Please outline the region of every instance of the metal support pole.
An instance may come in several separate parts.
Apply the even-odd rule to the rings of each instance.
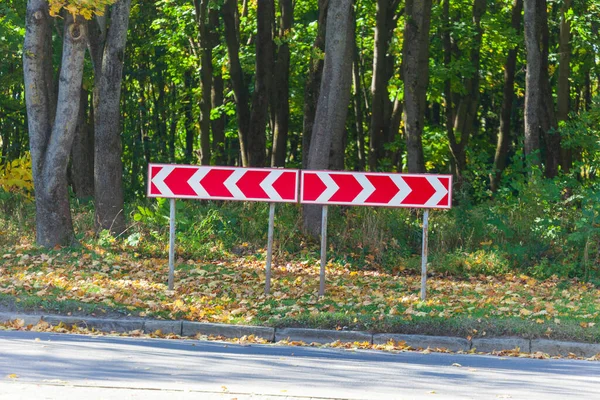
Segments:
[[[427,268],[428,244],[428,224],[429,210],[425,210],[423,216],[423,229],[422,252],[421,277],[421,299],[423,302],[426,298],[426,290]]]
[[[320,281],[319,296],[323,296],[325,291],[325,268],[327,260],[326,258],[327,248],[327,222],[328,208],[326,205],[322,207],[321,233],[321,253],[320,276]]]
[[[268,238],[267,256],[266,263],[266,273],[265,294],[267,295],[270,293],[271,279],[272,250],[273,246],[274,216],[275,210],[275,203],[270,203],[269,215]]]
[[[169,253],[169,266],[168,289],[173,291],[174,285],[174,269],[175,247],[175,215],[176,207],[175,199],[170,199],[170,230]]]

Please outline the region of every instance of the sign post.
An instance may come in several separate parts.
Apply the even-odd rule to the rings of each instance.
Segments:
[[[175,217],[175,199],[197,199],[251,201],[270,202],[268,245],[267,257],[265,293],[269,294],[270,286],[275,203],[298,203],[298,185],[299,171],[286,169],[252,168],[163,164],[148,164],[148,197],[154,198],[161,197],[170,199],[169,277],[168,284],[169,289],[173,290],[174,280]]]
[[[448,175],[350,172],[340,171],[302,171],[300,202],[304,204],[323,204],[321,248],[320,295],[324,295],[324,285],[325,281],[327,205],[331,204],[344,205],[419,208],[425,208],[423,224],[421,298],[425,300],[426,290],[427,259],[428,247],[428,225],[429,209],[436,208],[447,209],[451,208],[452,177]]]
[[[175,199],[171,197],[170,202],[170,219],[169,242],[169,264],[168,287],[169,290],[173,290],[174,286],[174,272],[175,250],[175,226],[176,206]]]

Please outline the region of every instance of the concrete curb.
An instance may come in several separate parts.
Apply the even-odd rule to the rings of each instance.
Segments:
[[[522,353],[543,353],[552,356],[567,356],[571,354],[587,358],[600,354],[600,344],[538,339],[531,340],[518,337],[494,338],[478,338],[471,340],[455,337],[397,334],[374,334],[362,331],[344,331],[317,329],[291,328],[275,328],[260,326],[250,326],[204,323],[188,321],[153,320],[123,318],[117,319],[14,313],[2,312],[0,316],[0,322],[23,320],[25,326],[34,326],[42,320],[52,325],[66,324],[89,328],[104,332],[114,332],[123,333],[138,330],[147,333],[153,333],[159,330],[164,334],[175,334],[186,337],[192,337],[199,334],[236,338],[252,335],[270,342],[277,342],[283,340],[325,344],[337,341],[344,342],[367,342],[373,344],[384,344],[392,340],[405,343],[415,349],[424,348],[444,348],[454,352],[474,350],[487,353],[495,351],[512,350],[518,347]]]

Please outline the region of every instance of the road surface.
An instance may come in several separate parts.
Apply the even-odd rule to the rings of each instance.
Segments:
[[[485,356],[406,352],[396,354],[372,351],[349,351],[340,349],[259,345],[244,346],[221,342],[188,340],[172,340],[52,334],[31,332],[0,331],[0,399],[146,399],[278,399],[536,399],[600,399],[600,362],[569,360],[539,360]]]

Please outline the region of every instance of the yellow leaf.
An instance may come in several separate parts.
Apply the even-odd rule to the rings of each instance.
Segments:
[[[12,379],[17,379],[18,377],[18,375],[17,375],[13,373],[14,374],[11,374],[7,375],[7,378]]]

